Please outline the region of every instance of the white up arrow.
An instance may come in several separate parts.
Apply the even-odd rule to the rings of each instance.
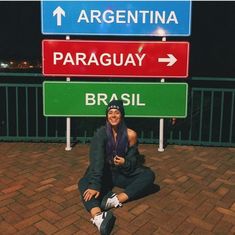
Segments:
[[[62,16],[61,18],[62,14],[65,18],[65,12],[59,5],[53,12],[53,16],[57,16],[57,26],[61,26],[61,20]]]
[[[158,58],[158,62],[164,62],[168,63],[167,66],[171,66],[175,64],[177,60],[174,56],[175,55],[169,54],[167,54],[168,58]]]

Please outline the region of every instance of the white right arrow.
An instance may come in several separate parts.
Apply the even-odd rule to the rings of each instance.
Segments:
[[[57,26],[61,26],[62,20],[61,21],[62,17],[61,18],[62,14],[65,18],[65,12],[59,5],[53,12],[53,16],[57,16]]]
[[[167,66],[171,66],[175,64],[177,60],[174,56],[175,55],[169,54],[166,55],[169,57],[165,58],[158,58],[158,62],[164,62],[168,63]]]

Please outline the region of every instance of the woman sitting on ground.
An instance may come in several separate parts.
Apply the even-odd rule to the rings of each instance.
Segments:
[[[91,142],[90,153],[90,164],[84,176],[79,182],[79,189],[82,197],[82,201],[86,209],[91,215],[93,224],[96,225],[101,234],[102,235],[107,235],[111,233],[116,219],[112,212],[108,210],[115,207],[121,207],[123,203],[129,200],[143,196],[152,186],[155,178],[155,174],[149,168],[142,166],[138,163],[139,154],[137,144],[137,136],[136,132],[126,127],[124,119],[125,114],[122,100],[113,100],[108,105],[106,111],[106,125],[98,129]],[[111,191],[114,186],[120,187],[124,189],[124,191],[118,194]]]

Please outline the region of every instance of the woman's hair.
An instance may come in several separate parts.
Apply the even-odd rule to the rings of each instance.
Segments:
[[[122,119],[117,128],[117,133],[116,144],[115,142],[112,130],[112,128],[109,122],[107,120],[106,123],[106,129],[107,139],[106,148],[106,152],[108,159],[108,160],[111,164],[113,161],[113,159],[116,155],[121,156],[125,156],[128,146],[128,142],[127,129],[126,125],[123,119]]]

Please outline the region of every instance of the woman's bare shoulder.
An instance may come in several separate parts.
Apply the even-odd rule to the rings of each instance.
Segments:
[[[129,128],[127,128],[127,133],[130,146],[131,146],[137,143],[137,133],[133,130]]]

